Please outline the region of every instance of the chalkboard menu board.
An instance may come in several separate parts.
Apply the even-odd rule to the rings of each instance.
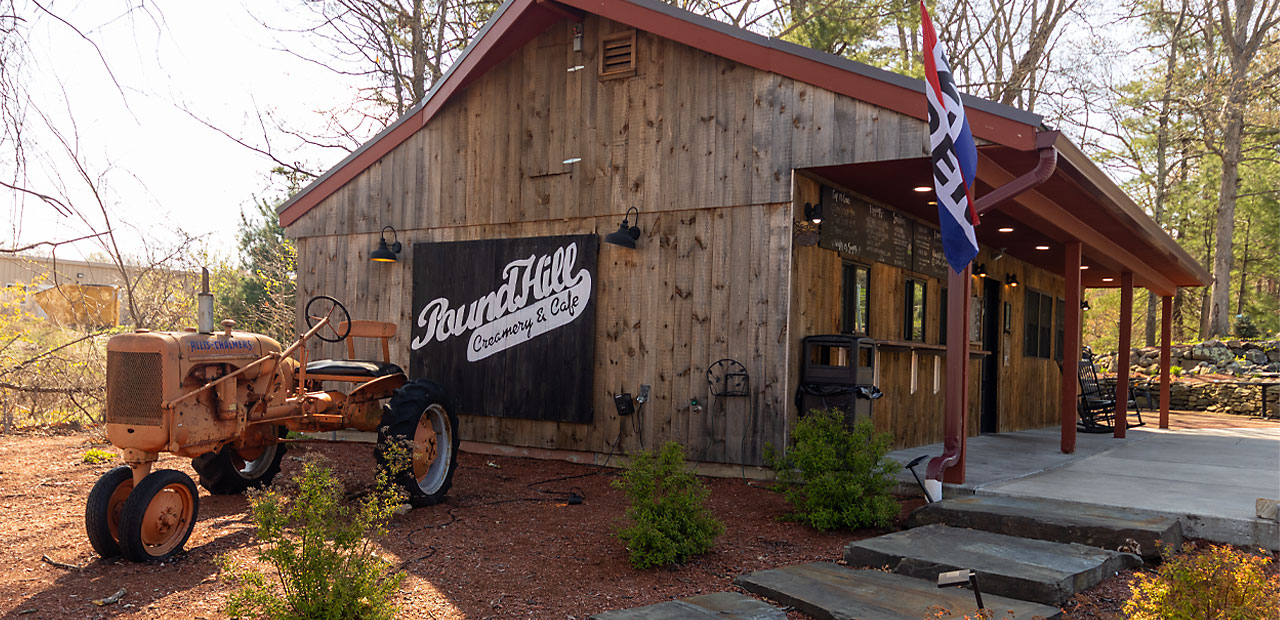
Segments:
[[[856,256],[865,256],[866,238],[865,234],[867,211],[871,205],[848,194],[823,185],[821,198],[823,211],[823,218],[820,229],[819,246],[839,252]]]
[[[914,247],[914,271],[926,274],[941,279],[945,279],[949,268],[943,248],[940,231],[916,222],[915,226]]]
[[[889,209],[877,206],[834,188],[823,186],[821,197],[824,217],[821,227],[818,246],[871,261],[879,262],[941,278],[946,278],[947,265],[943,251],[939,231]]]

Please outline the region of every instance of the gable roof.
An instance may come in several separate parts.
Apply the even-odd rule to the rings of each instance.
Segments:
[[[494,14],[421,102],[276,209],[283,227],[294,222],[426,125],[449,99],[556,22],[589,13],[749,66],[796,80],[922,120],[927,120],[923,81],[777,39],[769,38],[653,0],[507,0]],[[1036,135],[1042,116],[972,96],[962,96],[974,137],[1018,150],[1034,149]]]

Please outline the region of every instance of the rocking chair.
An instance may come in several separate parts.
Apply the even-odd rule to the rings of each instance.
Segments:
[[[1086,351],[1079,362],[1078,375],[1080,390],[1078,409],[1078,431],[1088,433],[1108,433],[1114,431],[1116,404],[1115,386],[1103,384],[1097,376],[1090,352]],[[1127,411],[1131,411],[1137,419],[1137,423],[1128,423],[1127,428],[1144,426],[1139,405],[1139,396],[1145,398],[1149,407],[1152,400],[1149,391],[1130,385],[1127,396]]]

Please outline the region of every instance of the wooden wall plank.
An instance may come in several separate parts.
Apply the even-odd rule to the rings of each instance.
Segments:
[[[299,240],[299,294],[339,291],[352,301],[353,314],[401,323],[393,354],[406,357],[414,319],[409,249],[401,263],[374,272],[366,258],[383,224],[395,225],[407,249],[416,241],[613,232],[629,206],[637,206],[643,235],[636,251],[603,245],[599,261],[595,424],[571,425],[464,415],[463,438],[516,445],[606,452],[641,448],[641,431],[645,448],[669,438],[683,441],[695,457],[758,463],[764,442],[783,443],[796,415],[792,404],[801,336],[839,330],[841,260],[837,254],[814,247],[793,247],[799,204],[818,201],[815,182],[792,179],[794,167],[923,156],[924,124],[829,91],[716,58],[703,52],[640,32],[637,76],[601,82],[594,73],[599,36],[626,28],[591,15],[585,20],[583,52],[573,52],[567,22],[556,24],[445,104],[429,125],[290,227],[289,234]],[[928,355],[918,355],[917,393],[899,402],[878,401],[877,415],[900,443],[940,439],[940,393],[933,393]],[[872,334],[881,339],[901,339],[902,270],[873,266]],[[744,363],[751,375],[753,398],[714,402],[707,391],[705,373],[711,362],[728,357]],[[1000,379],[1054,388],[1057,378],[1048,364],[1019,360],[1021,320],[1015,317],[1010,364]],[[1002,430],[1056,419],[1057,412],[1002,392]],[[652,398],[639,418],[618,418],[611,394],[620,389],[637,393],[642,382],[653,386]],[[909,354],[884,352],[881,359],[887,387],[910,368]],[[929,341],[938,335],[940,282],[930,280]],[[1028,270],[1018,276],[1041,290],[1058,291],[1061,285]],[[690,398],[700,399],[701,414],[688,407]],[[561,162],[570,155],[583,159],[570,167]]]

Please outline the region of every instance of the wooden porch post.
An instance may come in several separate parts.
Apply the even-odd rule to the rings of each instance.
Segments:
[[[1172,295],[1161,297],[1161,332],[1160,365],[1161,374],[1160,383],[1159,428],[1164,429],[1169,428],[1169,418],[1171,381],[1170,377],[1171,351]]]
[[[942,481],[952,484],[963,484],[965,479],[965,467],[968,405],[969,327],[971,285],[971,267],[966,267],[960,275],[949,269],[948,274],[949,291],[947,317],[946,390],[944,400],[944,419],[945,443],[952,444],[958,455],[958,460],[943,471]]]
[[[1077,395],[1078,381],[1078,367],[1081,351],[1081,276],[1082,246],[1079,240],[1065,243],[1064,277],[1065,281],[1065,300],[1063,368],[1061,384],[1061,433],[1060,448],[1063,453],[1069,454],[1074,452],[1076,441]]]
[[[1127,427],[1127,403],[1129,391],[1133,297],[1133,273],[1126,271],[1121,273],[1121,289],[1119,339],[1117,357],[1117,379],[1115,389],[1115,412],[1113,436],[1117,438],[1125,438]]]

